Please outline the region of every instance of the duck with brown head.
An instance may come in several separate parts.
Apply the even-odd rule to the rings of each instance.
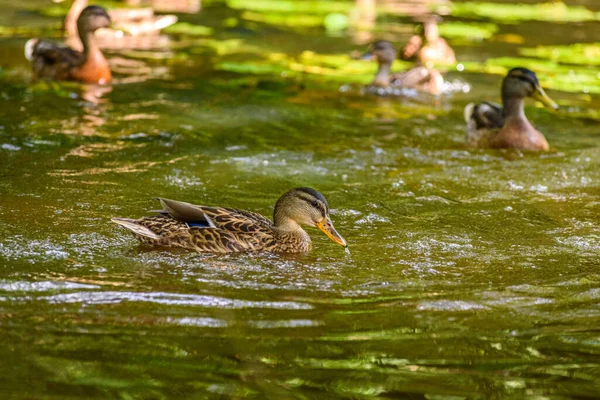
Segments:
[[[539,101],[547,107],[554,110],[558,109],[558,105],[547,95],[540,85],[534,72],[526,68],[518,67],[510,70],[503,81],[501,90],[503,106],[490,102],[486,102],[477,104],[471,103],[465,107],[465,119],[467,123],[467,144],[472,147],[493,148],[514,148],[533,151],[547,151],[549,146],[544,135],[533,126],[527,118],[524,111],[524,101],[525,97],[531,97]]]
[[[273,222],[260,214],[231,208],[203,206],[165,199],[159,199],[163,208],[158,215],[139,219],[113,218],[112,221],[128,229],[143,243],[154,246],[178,247],[208,253],[254,252],[262,251],[296,253],[309,251],[312,247],[309,235],[302,229],[302,225],[316,227],[322,231],[334,242],[346,248],[347,242],[337,233],[329,216],[329,208],[326,200],[322,194],[311,188],[301,187],[289,191],[280,197],[275,206]]]
[[[371,86],[377,88],[399,88],[414,89],[418,91],[437,95],[440,94],[443,88],[444,81],[440,71],[420,65],[403,72],[395,73],[391,73],[391,67],[394,61],[397,57],[397,53],[390,41],[380,40],[375,42],[370,46],[369,51],[361,59],[375,59],[378,64],[378,69]]]
[[[83,45],[83,53],[61,45],[41,39],[30,39],[25,46],[25,55],[31,62],[34,75],[37,79],[72,80],[88,83],[106,84],[111,82],[112,77],[109,65],[94,39],[94,32],[99,29],[110,26],[110,18],[104,8],[97,6],[87,6],[79,16],[77,22],[79,37]]]

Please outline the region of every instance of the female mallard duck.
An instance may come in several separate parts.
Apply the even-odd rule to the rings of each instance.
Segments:
[[[547,108],[558,109],[558,105],[550,99],[541,87],[534,72],[525,68],[518,67],[510,70],[502,83],[502,96],[503,106],[493,103],[487,102],[476,104],[471,103],[466,106],[464,112],[467,125],[467,142],[469,146],[488,148],[513,148],[536,151],[547,151],[549,146],[543,134],[533,127],[525,115],[524,110],[524,97],[531,97],[542,102]]]
[[[420,35],[416,35],[410,38],[401,51],[401,58],[404,60],[414,60],[419,63],[425,65],[430,66],[435,63],[450,64],[456,64],[456,58],[453,50],[444,39],[440,37],[436,18],[432,17],[427,19],[423,22],[422,31]]]
[[[61,46],[51,42],[39,39],[30,39],[25,46],[25,55],[31,62],[35,78],[63,80],[74,80],[89,83],[105,84],[110,82],[112,78],[108,63],[99,48],[94,38],[94,33],[97,29],[110,26],[110,18],[105,10],[98,6],[88,6],[80,13],[77,23],[80,39],[83,45],[83,53],[67,47]]]
[[[398,54],[390,42],[384,40],[380,40],[372,44],[369,51],[361,58],[366,59],[376,59],[378,63],[378,70],[371,85],[378,88],[384,88],[391,87],[412,89],[437,95],[441,93],[444,81],[439,71],[423,66],[417,66],[400,73],[391,73],[391,66]]]
[[[302,229],[301,225],[315,226],[321,230],[333,241],[342,246],[347,247],[346,241],[337,233],[329,216],[329,210],[327,202],[323,195],[313,189],[301,187],[289,191],[279,198],[275,206],[273,222],[257,213],[229,208],[202,206],[166,199],[158,199],[163,207],[156,216],[142,218],[137,220],[126,218],[113,218],[112,221],[129,229],[143,243],[156,246],[180,247],[201,252],[219,253],[265,251],[278,252],[305,252],[311,250],[311,240],[307,233]]]
[[[144,48],[151,44],[161,46],[161,41],[157,39],[161,30],[177,22],[177,17],[173,15],[164,15],[156,16],[152,7],[134,8],[125,8],[109,9],[108,13],[112,22],[113,28],[106,28],[96,32],[96,40],[101,48],[108,48],[117,49],[140,47]],[[68,36],[66,43],[74,49],[81,51],[83,48],[79,38],[77,23],[77,18],[88,4],[88,0],[74,0],[64,21],[64,27]],[[143,38],[134,38],[141,35]],[[174,1],[169,0],[168,4]]]

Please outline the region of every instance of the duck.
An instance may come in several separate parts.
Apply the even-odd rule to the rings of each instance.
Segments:
[[[318,228],[336,244],[347,247],[347,243],[335,229],[329,215],[329,206],[324,196],[313,188],[300,187],[288,191],[280,197],[276,203],[272,221],[262,215],[249,211],[230,208],[195,205],[180,201],[158,198],[162,209],[155,215],[139,219],[121,218],[111,218],[113,222],[130,230],[144,245],[181,248],[204,253],[269,252],[290,253],[308,252],[311,248],[311,240],[308,234],[302,229],[303,225]]]
[[[375,59],[378,63],[378,69],[371,86],[377,88],[386,88],[390,87],[411,89],[436,95],[440,94],[443,88],[444,81],[442,75],[438,70],[422,65],[418,65],[406,71],[398,73],[391,73],[391,65],[397,57],[397,53],[391,42],[384,40],[378,40],[371,45],[369,51],[360,58],[365,59]]]
[[[25,46],[25,56],[31,63],[35,79],[71,80],[85,83],[106,84],[111,83],[112,75],[108,62],[100,50],[94,38],[94,32],[101,28],[110,27],[111,19],[104,8],[91,5],[82,10],[77,20],[79,35],[83,48],[83,52],[45,40],[39,39],[30,39]]]
[[[112,28],[101,29],[95,33],[96,40],[100,48],[120,49],[127,48],[147,48],[150,44],[161,46],[164,40],[159,35],[161,30],[177,22],[178,18],[174,15],[155,15],[153,7],[133,8],[127,7],[107,10],[112,22]],[[81,12],[88,4],[88,0],[74,0],[64,20],[64,29],[67,34],[66,43],[75,50],[81,51],[83,48],[79,38],[77,19]]]
[[[420,64],[430,66],[434,64],[454,64],[457,62],[454,50],[450,46],[447,41],[440,36],[436,17],[428,17],[422,24],[421,34],[412,36],[401,50],[401,60],[413,60]]]
[[[536,74],[527,68],[517,67],[511,69],[503,80],[501,91],[503,105],[489,102],[484,102],[479,104],[469,103],[464,110],[464,115],[467,126],[466,140],[468,145],[472,147],[489,148],[512,148],[533,151],[549,151],[549,145],[544,135],[533,126],[527,118],[524,111],[524,99],[529,96],[541,102],[546,107],[553,110],[557,110],[558,106],[545,92],[540,85]]]

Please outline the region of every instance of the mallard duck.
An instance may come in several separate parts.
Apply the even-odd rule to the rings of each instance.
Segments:
[[[63,80],[74,80],[89,83],[105,84],[110,82],[112,78],[110,68],[107,61],[95,42],[94,33],[97,29],[110,26],[111,20],[104,8],[97,6],[88,6],[81,13],[77,21],[79,37],[83,45],[83,53],[67,47],[58,45],[52,42],[39,39],[30,39],[25,46],[25,55],[31,62],[35,78]]]
[[[467,142],[469,146],[488,148],[514,148],[537,151],[547,151],[549,146],[543,134],[536,129],[528,120],[524,112],[524,97],[531,97],[541,102],[550,109],[558,109],[558,105],[547,95],[541,87],[534,72],[526,68],[518,67],[510,70],[503,81],[501,90],[503,106],[494,103],[486,102],[478,104],[470,103],[465,108],[464,114],[467,125]]]
[[[423,22],[422,27],[422,31],[420,35],[416,35],[410,38],[401,51],[401,58],[404,60],[414,60],[418,63],[429,66],[435,63],[448,64],[456,64],[456,58],[453,50],[444,39],[440,37],[436,17],[430,17]]]
[[[162,210],[158,211],[158,215],[139,219],[113,218],[112,221],[129,229],[142,243],[154,246],[178,247],[202,252],[219,253],[269,251],[274,252],[308,252],[311,248],[310,236],[302,229],[301,224],[320,228],[332,241],[347,248],[346,241],[337,233],[329,216],[329,208],[326,200],[322,194],[311,188],[301,187],[290,190],[280,197],[275,206],[273,221],[257,213],[230,208],[203,206],[167,199],[159,198]]]
[[[398,54],[390,42],[384,40],[380,40],[375,42],[371,45],[369,51],[361,58],[366,59],[376,59],[378,63],[378,69],[374,79],[371,85],[379,88],[394,87],[415,89],[419,91],[435,94],[441,93],[444,81],[439,71],[425,66],[417,66],[403,72],[397,73],[391,73],[391,66]]]
[[[107,10],[112,22],[112,28],[104,28],[96,32],[96,41],[101,48],[110,48],[115,49],[139,47],[146,48],[151,44],[161,46],[164,39],[158,40],[160,31],[176,22],[178,18],[174,15],[164,15],[156,16],[152,7],[144,7],[142,8],[123,8],[111,9]],[[74,0],[64,20],[64,27],[68,36],[66,43],[74,49],[81,51],[83,48],[79,38],[77,19],[81,12],[88,4],[88,0]],[[140,35],[143,38],[135,38]]]

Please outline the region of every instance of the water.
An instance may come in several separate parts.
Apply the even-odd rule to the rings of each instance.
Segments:
[[[465,149],[462,109],[470,100],[498,100],[499,75],[451,72],[446,78],[468,83],[472,89],[435,98],[420,96],[378,98],[360,93],[360,87],[311,75],[282,78],[279,74],[232,73],[214,67],[221,61],[257,60],[248,50],[256,46],[268,53],[296,54],[307,49],[326,54],[361,49],[344,36],[325,36],[320,29],[279,29],[258,23],[223,29],[210,16],[239,17],[239,12],[213,2],[198,16],[183,17],[189,21],[214,26],[220,42],[240,37],[244,48],[231,54],[218,54],[205,42],[172,39],[179,62],[142,59],[148,73],[144,81],[124,72],[98,105],[85,100],[78,85],[31,85],[21,48],[27,38],[0,38],[3,63],[0,72],[0,293],[0,390],[5,398],[232,398],[305,399],[309,398],[530,399],[598,398],[600,394],[600,292],[599,257],[600,154],[597,95],[548,90],[563,108],[555,114],[528,103],[527,114],[548,139],[553,150],[544,154]],[[271,215],[278,195],[295,186],[314,186],[328,198],[334,225],[349,244],[348,254],[315,229],[308,228],[314,244],[312,253],[296,255],[259,254],[214,256],[141,247],[130,234],[110,222],[111,217],[140,217],[156,207],[154,195],[202,204],[232,206]],[[526,25],[502,25],[502,30],[520,32],[530,46],[547,41]],[[478,45],[457,45],[459,59],[485,61]],[[514,44],[485,47],[495,57],[514,55]],[[26,24],[31,15],[21,11],[11,23]],[[539,22],[534,25],[562,30],[565,25]],[[114,51],[111,56],[132,60],[132,53]],[[572,38],[566,34],[551,43],[568,43]],[[594,23],[581,23],[578,30],[592,30]]]

